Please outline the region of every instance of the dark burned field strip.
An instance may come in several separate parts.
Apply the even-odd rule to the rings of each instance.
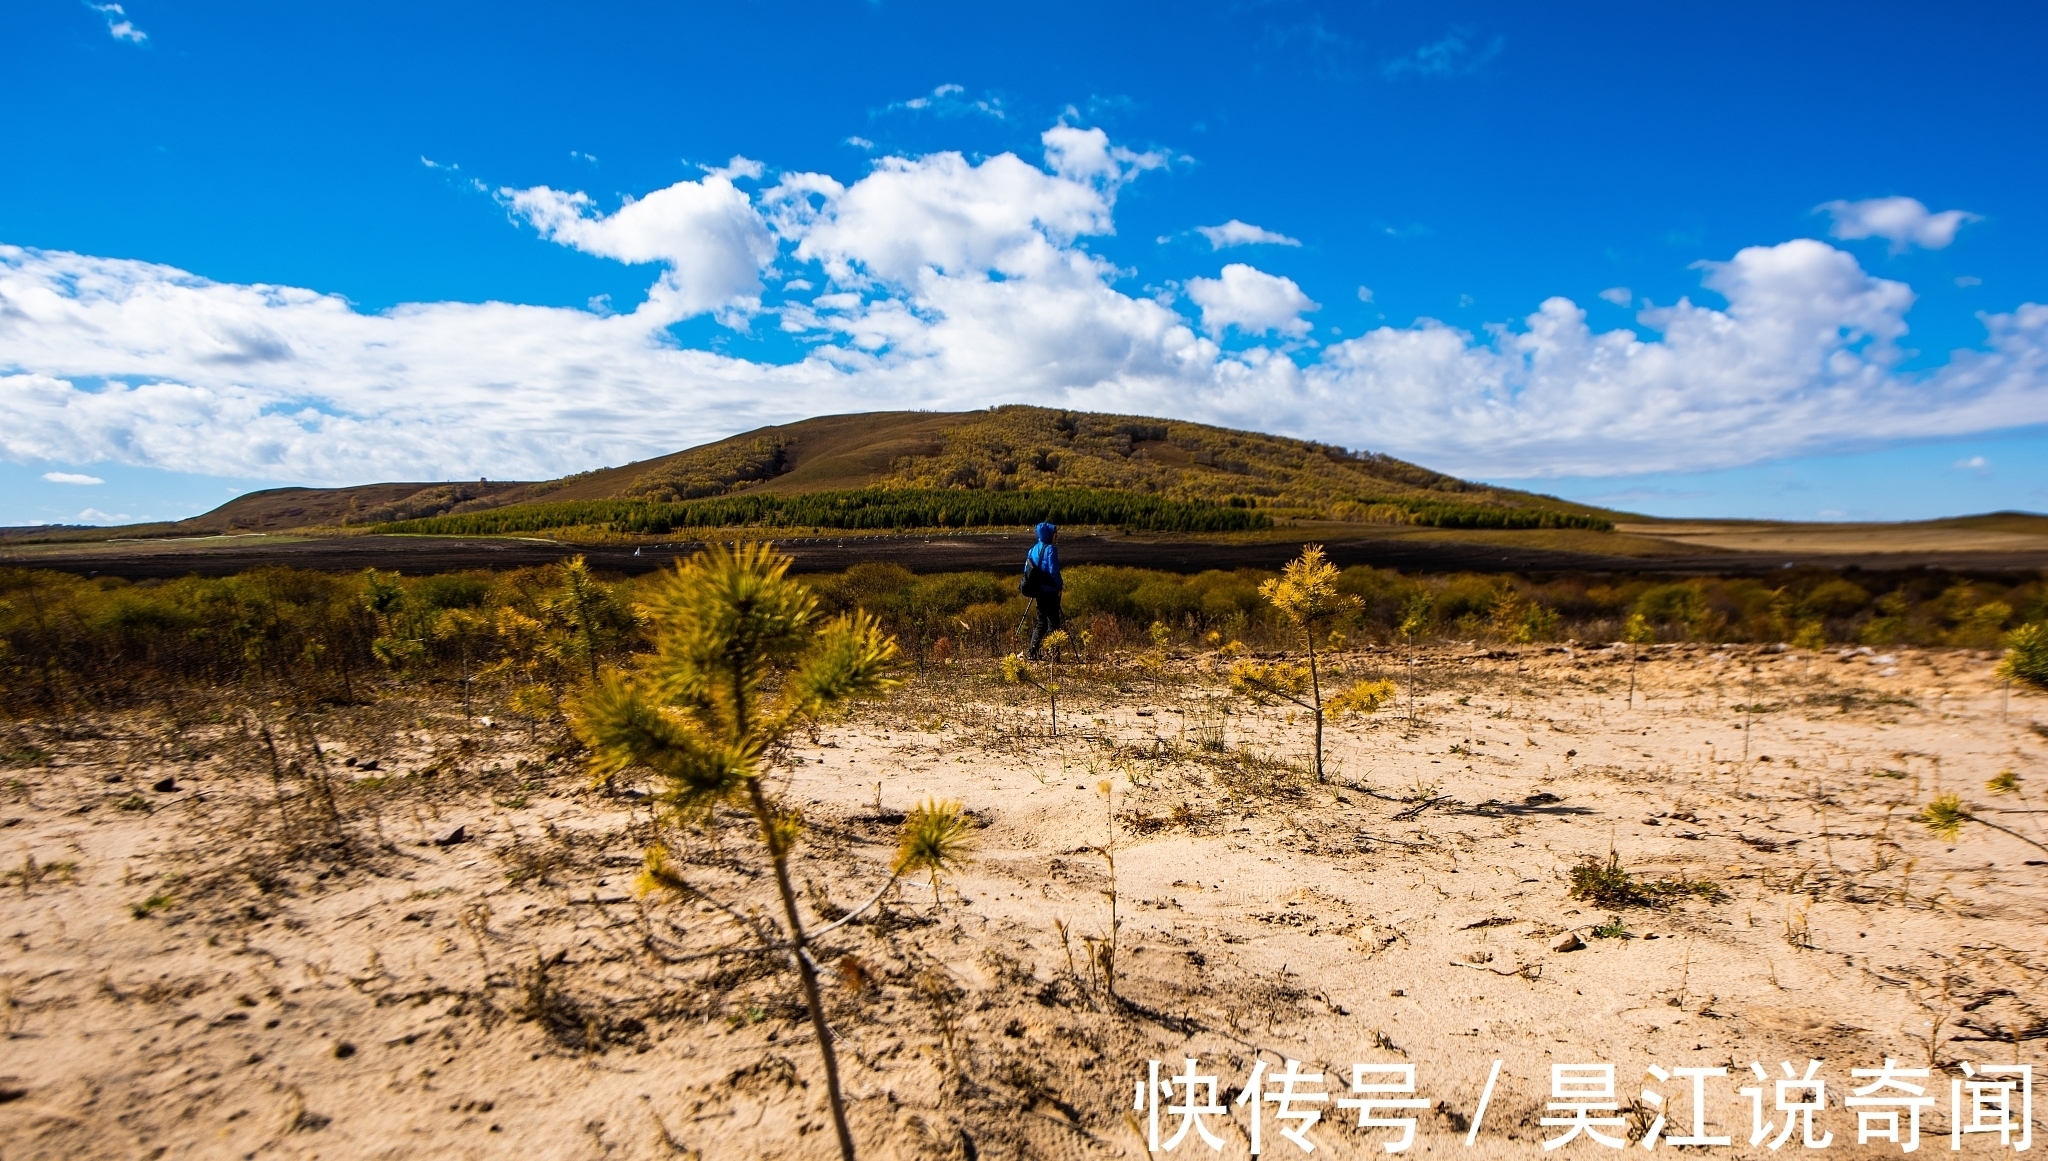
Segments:
[[[536,539],[425,537],[367,535],[289,541],[228,537],[189,541],[132,542],[10,553],[0,563],[135,580],[193,575],[226,576],[265,564],[347,572],[373,566],[412,574],[537,566],[584,554],[595,569],[636,575],[667,565],[690,546],[590,546]],[[1770,554],[1729,552],[1650,557],[1619,556],[1411,537],[1328,540],[1329,557],[1341,567],[1361,564],[1402,570],[1496,573],[1608,572],[1677,575],[1763,575],[1792,564],[1822,568],[1933,569],[1974,574],[2048,568],[2048,553],[1993,553]],[[918,573],[1012,568],[1030,542],[1020,534],[776,538],[776,544],[795,557],[797,573],[834,572],[868,561],[890,561]],[[1188,573],[1218,568],[1278,568],[1298,552],[1299,541],[1290,539],[1212,540],[1111,535],[1073,536],[1064,542],[1067,563],[1133,566]]]

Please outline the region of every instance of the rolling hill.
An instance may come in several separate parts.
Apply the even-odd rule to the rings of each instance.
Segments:
[[[1214,561],[1218,535],[1236,542],[1245,564],[1285,558],[1290,543],[1323,540],[1336,554],[1405,567],[1760,569],[1797,561],[1826,566],[2034,569],[2048,563],[2048,517],[2014,512],[1892,525],[1650,519],[1466,481],[1401,460],[1294,439],[1171,420],[1014,406],[971,412],[889,412],[828,416],[759,429],[669,455],[546,481],[380,483],[333,489],[283,488],[250,493],[197,518],[124,528],[0,529],[0,558],[95,570],[122,568],[147,576],[213,555],[212,568],[291,559],[319,567],[485,567],[602,545],[624,546],[613,567],[632,570],[634,546],[717,528],[756,527],[822,561],[877,552],[930,567],[965,567],[981,538],[933,540],[932,529],[1018,530],[1040,518],[1152,536],[1135,558],[1158,560],[1169,544],[1213,546],[1188,558]],[[918,533],[864,550],[818,537],[849,531]],[[1119,552],[1107,538],[1091,550],[1105,561]]]
[[[1148,510],[1187,513],[1218,508],[1259,515],[1225,522],[1250,528],[1279,517],[1352,523],[1490,527],[1607,527],[1612,513],[1535,495],[1471,483],[1393,458],[1276,436],[1163,419],[1012,406],[973,412],[884,412],[820,417],[756,430],[670,455],[544,482],[384,483],[332,489],[286,488],[253,492],[189,521],[119,530],[129,536],[339,529],[472,534],[625,523],[653,514],[663,526],[770,522],[851,527],[825,509],[853,505],[888,527],[912,527],[926,512],[944,513],[946,496],[982,495],[969,525],[1029,523],[1020,513],[1037,501],[1067,496],[1069,511],[1111,514],[1139,499]]]

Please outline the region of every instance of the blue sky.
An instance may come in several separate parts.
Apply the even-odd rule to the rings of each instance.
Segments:
[[[762,424],[833,411],[1019,402],[1170,414],[1383,450],[1462,474],[1656,514],[1832,519],[1925,517],[2004,508],[2048,510],[2048,310],[2043,70],[2027,57],[2048,23],[2037,6],[1726,5],[1679,13],[1633,6],[1219,4],[974,6],[900,3],[268,6],[27,0],[1,8],[0,291],[0,523],[182,517],[268,483],[539,476],[628,461]]]

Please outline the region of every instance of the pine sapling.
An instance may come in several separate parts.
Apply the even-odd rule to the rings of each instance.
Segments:
[[[768,778],[770,756],[788,735],[859,699],[881,696],[899,684],[897,645],[870,615],[853,613],[821,624],[815,594],[786,576],[792,559],[760,544],[731,549],[715,545],[654,582],[645,610],[653,626],[654,648],[630,673],[600,671],[576,707],[572,724],[593,753],[593,774],[604,782],[633,767],[652,771],[661,786],[656,799],[672,815],[712,825],[720,805],[736,806],[748,818],[770,868],[783,913],[775,947],[790,954],[823,1062],[828,1100],[843,1160],[855,1157],[830,1029],[826,1022],[811,945],[802,920],[790,867],[804,831],[802,814],[787,793]],[[649,877],[662,886],[676,879],[655,850],[649,850]]]
[[[1338,569],[1327,560],[1321,545],[1308,545],[1297,559],[1287,565],[1281,576],[1263,583],[1259,592],[1300,631],[1305,645],[1306,664],[1266,663],[1247,658],[1234,661],[1229,672],[1232,689],[1259,702],[1286,701],[1310,713],[1313,724],[1313,768],[1317,782],[1325,781],[1324,746],[1325,721],[1332,712],[1372,712],[1394,693],[1391,682],[1361,682],[1334,697],[1324,698],[1322,662],[1317,653],[1317,641],[1334,617],[1357,606],[1355,598],[1337,591]]]

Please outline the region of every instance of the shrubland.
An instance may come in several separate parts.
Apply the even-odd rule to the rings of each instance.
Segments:
[[[0,570],[0,696],[10,710],[131,703],[167,697],[179,686],[246,686],[279,700],[346,702],[363,696],[365,681],[394,680],[497,691],[525,713],[547,717],[570,685],[648,643],[649,627],[637,611],[655,578],[602,577],[574,563],[532,569],[411,576],[372,570],[350,575],[267,567],[228,577],[133,582],[19,568]],[[1345,648],[1415,639],[1523,643],[1554,640],[1664,642],[1788,642],[1803,648],[1910,645],[1997,648],[2022,627],[2048,619],[2048,584],[2038,577],[1972,578],[1929,572],[1861,575],[1798,569],[1765,579],[1407,574],[1359,566],[1335,574],[1342,605],[1318,620],[1318,633]],[[1278,574],[1252,569],[1181,574],[1135,568],[1072,566],[1064,603],[1075,650],[1106,655],[1143,648],[1182,650],[1230,644],[1267,654],[1301,649],[1301,630],[1260,593]],[[880,562],[806,578],[828,614],[864,609],[900,641],[907,664],[921,668],[957,656],[994,656],[1019,649],[1027,603],[1008,576],[976,572],[920,574]]]

